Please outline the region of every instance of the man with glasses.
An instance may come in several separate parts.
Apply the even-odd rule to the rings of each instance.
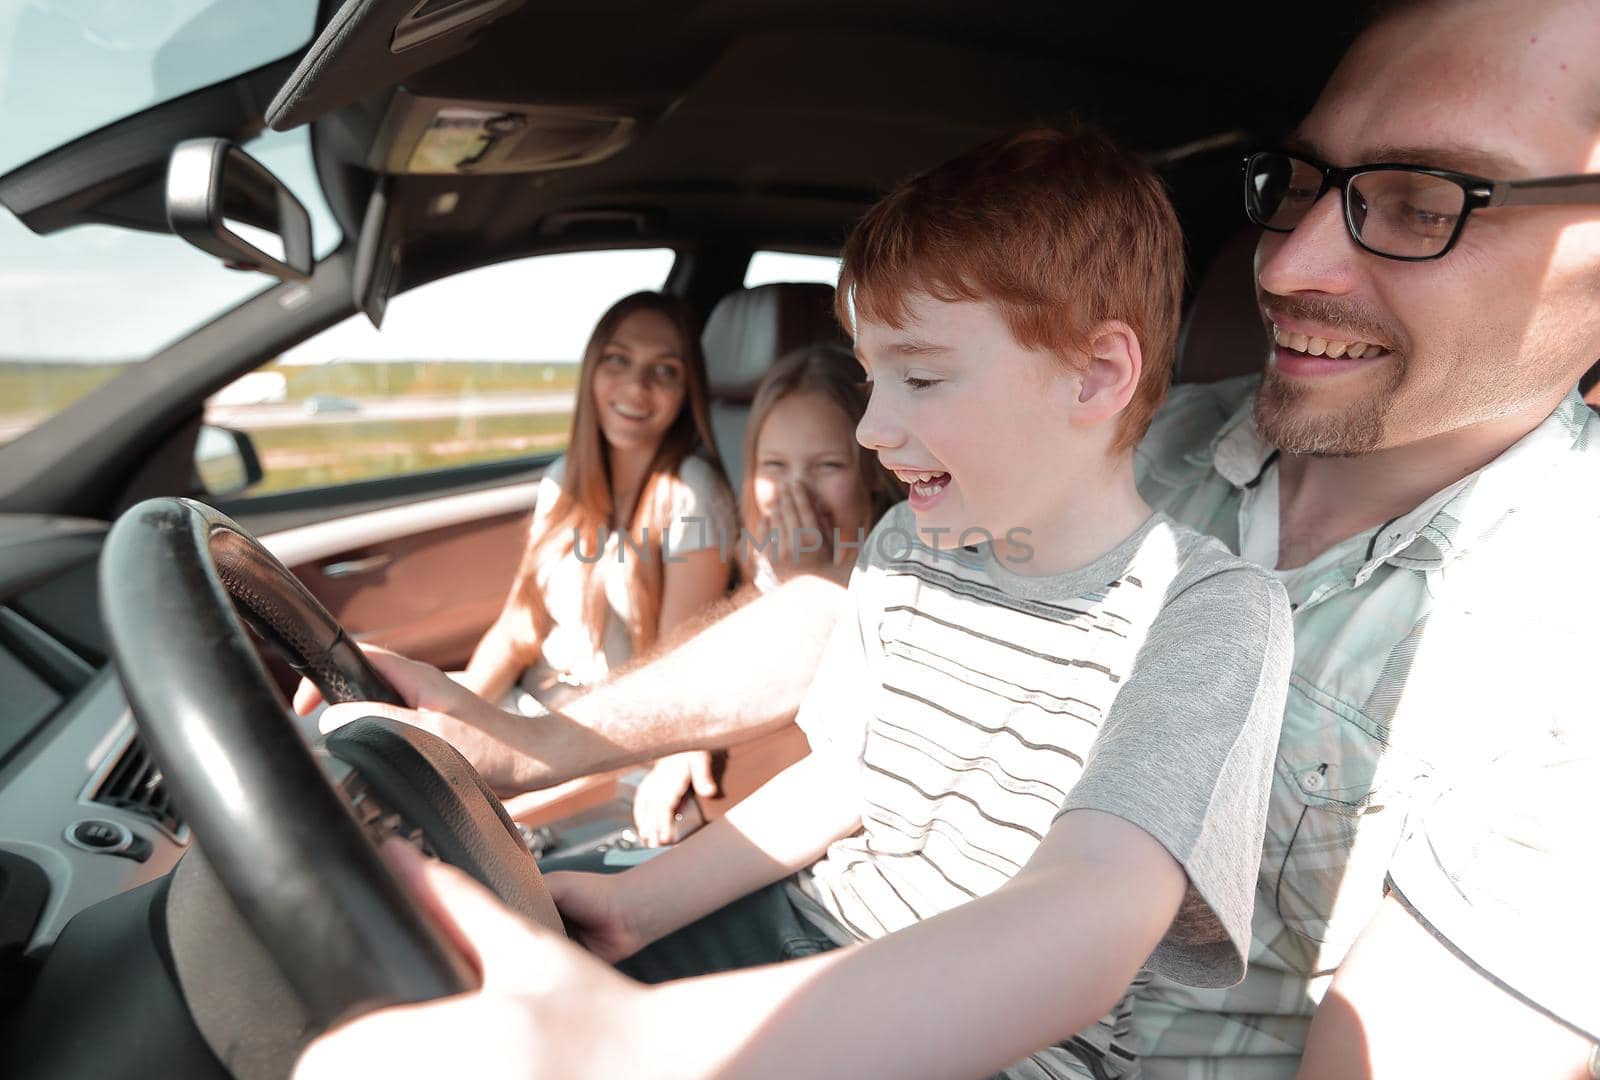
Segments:
[[[1296,659],[1278,756],[1246,980],[1228,991],[1198,991],[1156,981],[1138,991],[1135,1021],[1145,1077],[1256,1080],[1281,1077],[1599,1077],[1600,950],[1588,916],[1600,892],[1600,726],[1590,667],[1600,653],[1588,563],[1600,554],[1600,425],[1573,388],[1600,355],[1600,11],[1597,0],[1414,0],[1389,7],[1352,47],[1309,116],[1284,146],[1254,154],[1245,165],[1246,213],[1263,228],[1254,276],[1271,344],[1261,376],[1175,391],[1138,452],[1146,500],[1278,572],[1295,607]],[[592,694],[546,724],[510,731],[442,679],[382,656],[379,665],[427,715],[403,714],[457,739],[490,774],[523,787],[710,741],[728,742],[793,710],[833,609],[803,583],[749,605],[676,652]],[[481,722],[527,752],[516,754],[444,714]]]
[[[1600,53],[1600,3],[1455,1],[1391,5],[1355,44],[1292,139],[1245,162],[1247,216],[1265,229],[1256,253],[1256,290],[1272,348],[1261,378],[1176,389],[1142,447],[1146,499],[1277,571],[1295,607],[1296,657],[1257,896],[1250,974],[1238,988],[1205,994],[1157,983],[1138,1001],[1146,1077],[1288,1077],[1305,1045],[1304,1076],[1588,1076],[1600,1024],[1596,947],[1587,915],[1600,891],[1600,719],[1587,683],[1600,633],[1584,584],[1600,543],[1600,425],[1573,388],[1600,356],[1600,89],[1591,60]]]

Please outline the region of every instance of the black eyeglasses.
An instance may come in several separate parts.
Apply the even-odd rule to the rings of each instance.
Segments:
[[[1522,180],[1493,180],[1460,173],[1405,164],[1371,164],[1340,168],[1277,150],[1253,153],[1245,160],[1246,210],[1251,221],[1271,231],[1291,232],[1329,189],[1338,189],[1349,234],[1361,248],[1378,256],[1405,261],[1425,261],[1442,257],[1454,246],[1473,209],[1519,205],[1600,204],[1600,174],[1585,174]]]

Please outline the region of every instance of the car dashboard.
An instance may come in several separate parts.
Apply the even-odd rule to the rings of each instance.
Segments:
[[[4,515],[0,517],[0,987],[17,987],[26,958],[44,953],[76,913],[170,872],[188,844],[189,834],[155,764],[143,746],[110,659],[98,611],[97,561],[108,525],[83,519]]]
[[[29,960],[42,958],[71,919],[91,907],[170,873],[190,843],[190,831],[139,734],[114,667],[99,613],[98,556],[110,526],[95,520],[0,514],[0,1007]],[[519,826],[528,848],[541,857],[632,847],[631,782],[622,783],[616,797],[539,828]],[[330,760],[330,775],[343,784],[348,768]],[[314,720],[307,720],[303,735],[315,738]]]

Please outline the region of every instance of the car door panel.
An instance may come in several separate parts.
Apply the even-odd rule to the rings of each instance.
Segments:
[[[537,483],[522,483],[344,517],[265,536],[262,540],[353,635],[445,669],[463,667],[478,639],[498,615],[523,549]]]

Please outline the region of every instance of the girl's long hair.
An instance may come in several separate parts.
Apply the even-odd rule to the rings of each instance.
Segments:
[[[600,557],[601,531],[623,528],[631,542],[619,565],[608,569],[623,572],[631,609],[628,628],[636,656],[655,642],[662,591],[661,541],[671,526],[672,511],[683,483],[678,474],[683,461],[696,450],[707,460],[719,482],[726,488],[725,474],[710,431],[705,364],[692,312],[683,299],[657,292],[637,292],[618,301],[599,320],[584,351],[560,494],[550,512],[534,523],[507,603],[515,625],[532,635],[515,641],[525,666],[533,663],[552,622],[537,580],[538,569],[573,555],[575,537],[581,538],[583,558],[557,570],[581,574],[585,621],[597,650],[601,652],[609,607],[605,589],[607,568],[615,556]],[[593,383],[604,350],[621,322],[638,311],[656,311],[670,319],[679,335],[686,383],[683,405],[655,452],[629,522],[618,524],[609,468],[609,449],[599,423]],[[640,558],[632,544],[644,550]]]
[[[770,413],[782,401],[795,394],[814,393],[822,396],[841,410],[855,428],[868,408],[863,369],[849,349],[835,345],[822,344],[796,348],[778,359],[764,376],[754,396],[746,428],[744,450],[745,471],[739,501],[741,522],[749,535],[755,535],[763,517],[756,501],[754,487],[759,464],[757,457],[759,433]],[[862,487],[862,519],[869,531],[888,508],[905,497],[897,481],[879,462],[877,456],[856,445],[855,451]],[[753,580],[754,570],[752,545],[743,544],[741,558],[746,579]]]

